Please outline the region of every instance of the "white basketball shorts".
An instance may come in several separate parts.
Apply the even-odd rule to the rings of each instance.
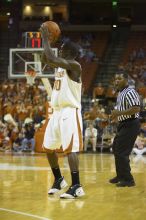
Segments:
[[[62,148],[65,153],[82,151],[83,147],[82,130],[82,119],[81,112],[79,109],[68,107],[58,110],[54,110],[54,111],[50,119],[46,128],[44,138],[43,147],[50,150],[56,150]]]

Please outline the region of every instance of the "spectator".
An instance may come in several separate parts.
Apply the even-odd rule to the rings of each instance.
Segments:
[[[87,151],[88,144],[91,143],[93,150],[93,152],[96,152],[97,135],[97,129],[93,127],[93,123],[91,123],[90,122],[89,127],[86,128],[85,132],[84,147],[84,151]]]
[[[24,150],[23,147],[22,143],[24,139],[23,133],[21,131],[18,136],[14,142],[13,141],[13,146],[12,147],[13,151],[18,152]]]
[[[137,54],[137,58],[143,59],[145,56],[145,52],[143,48],[140,48]]]
[[[105,96],[107,97],[105,98],[111,99],[115,99],[116,97],[116,92],[113,85],[111,84],[110,84],[107,89],[106,92]]]
[[[103,98],[105,94],[105,89],[102,85],[101,83],[97,83],[99,84],[94,88],[93,93],[93,99],[96,100],[96,97]]]
[[[3,124],[1,124],[0,131],[0,151],[11,151],[11,146],[12,148],[10,137],[8,135],[8,131],[7,126],[6,126]]]
[[[93,107],[90,108],[90,110],[84,113],[84,120],[95,120],[97,116],[97,106],[98,108],[97,103],[94,103]]]
[[[138,136],[135,142],[135,145],[133,149],[133,153],[138,154],[136,155],[141,155],[145,153],[146,153],[146,138],[145,138],[143,133],[141,132]]]
[[[32,151],[33,154],[35,148],[35,144],[34,135],[35,131],[34,126],[31,119],[30,118],[30,122],[28,119],[27,124],[25,120],[25,122],[24,133],[23,131],[24,135],[24,138],[22,142],[23,151]]]

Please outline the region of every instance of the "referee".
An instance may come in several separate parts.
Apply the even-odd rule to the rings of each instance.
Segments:
[[[113,142],[113,151],[115,159],[116,177],[113,178],[108,181],[111,183],[116,184],[117,187],[122,187],[129,186],[127,187],[135,186],[135,182],[131,172],[129,156],[131,152],[136,139],[138,134],[140,130],[139,114],[140,108],[140,101],[138,93],[134,89],[129,87],[128,84],[128,75],[124,73],[115,75],[115,84],[117,91],[119,91],[115,110],[112,111],[111,116],[111,120],[114,121],[118,121],[118,123],[117,132]]]

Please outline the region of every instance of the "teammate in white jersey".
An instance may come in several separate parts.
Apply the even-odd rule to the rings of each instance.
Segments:
[[[85,194],[82,187],[80,183],[79,172],[79,161],[77,153],[83,149],[82,132],[81,102],[81,85],[82,87],[81,78],[81,67],[79,63],[75,60],[78,54],[78,48],[76,44],[70,41],[64,44],[61,48],[59,57],[55,56],[51,48],[48,38],[50,34],[47,29],[43,24],[40,29],[42,35],[44,46],[44,51],[42,61],[49,64],[51,66],[59,69],[55,75],[55,80],[52,94],[51,99],[51,105],[53,109],[53,114],[49,122],[45,132],[44,141],[43,145],[47,153],[47,157],[53,173],[55,179],[52,188],[48,192],[48,194],[53,194],[64,188],[68,185],[65,180],[61,173],[58,162],[58,158],[56,150],[62,148],[63,152],[67,153],[70,170],[71,173],[72,183],[68,190],[64,193],[60,195],[60,198],[65,198],[70,199],[83,196]]]

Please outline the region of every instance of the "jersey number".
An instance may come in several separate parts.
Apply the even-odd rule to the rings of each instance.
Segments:
[[[54,88],[52,88],[58,91],[60,90],[61,86],[61,80],[55,80],[54,84]]]

